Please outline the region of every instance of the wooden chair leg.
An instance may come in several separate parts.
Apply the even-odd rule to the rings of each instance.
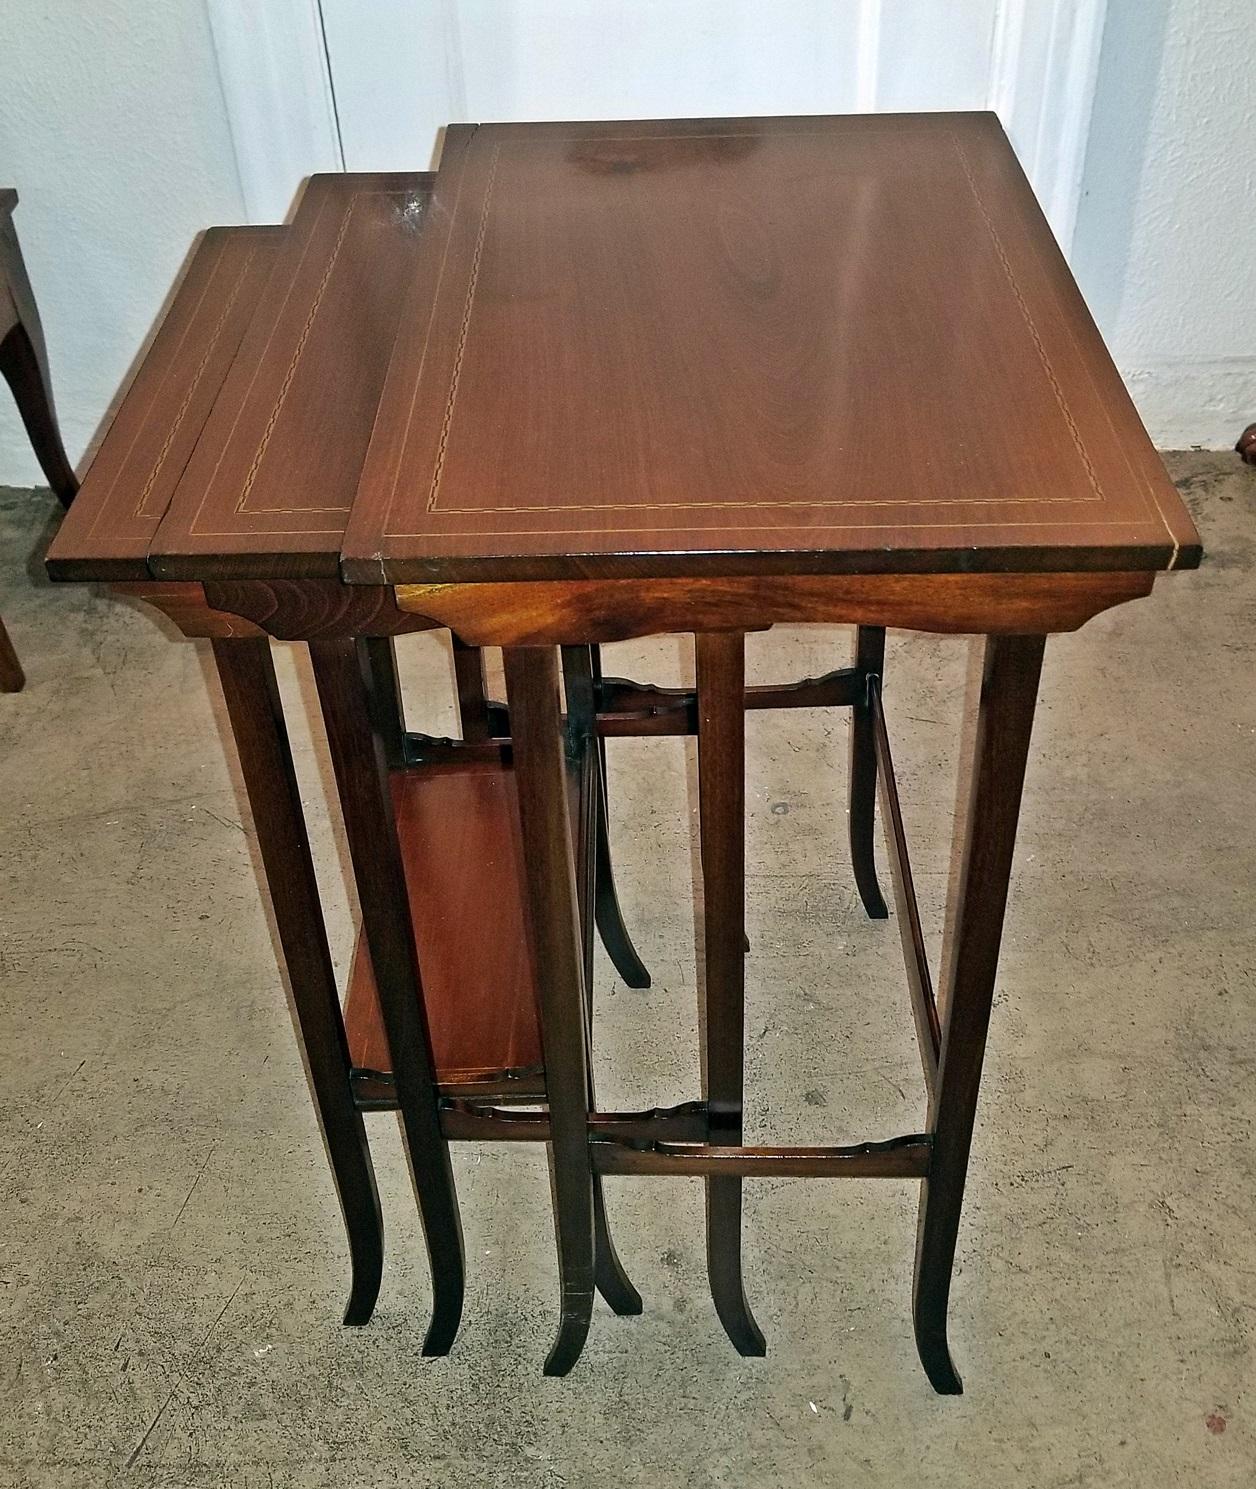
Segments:
[[[650,976],[634,946],[623,917],[614,877],[609,831],[609,784],[605,740],[600,737],[596,738],[599,800],[596,828],[595,919],[600,939],[619,976],[629,988],[644,989],[651,987]],[[595,698],[602,679],[601,647],[594,645],[587,648],[590,674]]]
[[[491,738],[491,730],[482,649],[468,645],[454,636],[451,640],[460,719],[463,739],[469,743],[483,743]]]
[[[381,741],[389,768],[401,766],[405,759],[405,727],[404,706],[397,667],[395,642],[393,637],[367,637],[362,642],[368,665],[370,681],[370,698],[373,726]]]
[[[628,1277],[620,1261],[611,1236],[605,1204],[602,1176],[594,1173],[595,1278],[597,1289],[615,1313],[622,1316],[639,1315],[643,1309],[642,1299]],[[593,647],[576,645],[561,648],[563,681],[566,695],[569,734],[584,752],[594,752],[596,741],[596,702],[594,688]],[[587,917],[590,898],[596,905],[597,879],[600,868],[597,839],[600,796],[595,799],[592,861],[584,864],[584,878],[580,887],[582,964],[586,1002],[585,1014],[588,1045],[588,1107],[596,1111],[593,1065],[594,989],[593,939],[587,932]],[[585,753],[594,773],[594,789],[600,788],[596,774],[601,763],[597,753]]]
[[[700,821],[705,943],[705,1063],[711,1144],[740,1145],[743,1139],[745,889],[744,877],[744,636],[739,633],[716,633],[696,636]],[[766,1343],[746,1300],[742,1275],[741,1236],[742,1180],[734,1176],[706,1179],[706,1218],[709,1279],[717,1314],[739,1354],[751,1356],[765,1355]]]
[[[863,696],[852,706],[850,732],[848,827],[851,860],[857,888],[866,913],[871,919],[883,919],[889,916],[877,879],[874,850],[877,768],[872,713],[865,686]],[[880,675],[883,669],[885,638],[884,627],[859,626],[856,633],[855,666],[863,673]]]
[[[923,1366],[936,1392],[955,1395],[963,1390],[947,1344],[947,1314],[951,1276],[1005,910],[1021,796],[1044,647],[1043,636],[987,637],[981,696],[958,895],[942,990],[943,1031],[939,1071],[929,1116],[933,1147],[929,1171],[922,1185],[918,1227],[913,1306],[916,1341]]]
[[[609,815],[605,749],[605,742],[598,738],[596,742],[597,758],[597,794],[595,833],[595,874],[594,895],[595,919],[599,936],[616,971],[627,987],[645,989],[651,986],[650,976],[637,951],[624,921],[615,883],[609,833]]]
[[[0,692],[12,693],[20,691],[25,685],[25,675],[2,619],[0,619]]]
[[[377,1190],[362,1115],[355,1105],[350,1080],[350,1060],[303,812],[267,638],[215,639],[213,649],[248,795],[307,1062],[313,1094],[348,1235],[352,1264],[352,1285],[344,1323],[359,1326],[369,1320],[378,1295],[382,1271],[383,1229]]]
[[[561,1314],[557,1337],[544,1367],[547,1375],[566,1375],[581,1354],[590,1323],[595,1275],[594,1185],[587,1138],[589,1081],[583,967],[574,862],[568,822],[556,655],[552,648],[506,648],[505,669],[525,862],[532,953],[539,972],[541,1028],[551,1135],[552,1172],[561,1291]]]
[[[34,327],[35,340],[26,324],[18,323],[0,343],[0,371],[9,384],[32,447],[51,488],[65,507],[70,505],[78,489],[78,482],[65,451],[56,418],[40,329]]]
[[[371,661],[366,647],[352,640],[311,641],[310,651],[340,797],[368,946],[392,1061],[409,1164],[423,1222],[432,1275],[433,1310],[422,1353],[442,1355],[451,1349],[460,1321],[465,1289],[462,1234],[447,1141],[441,1132],[436,1082],[397,829],[390,796],[385,745],[371,710]]]

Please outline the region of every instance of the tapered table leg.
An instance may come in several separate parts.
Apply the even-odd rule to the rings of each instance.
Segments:
[[[346,1324],[365,1324],[373,1311],[382,1276],[383,1234],[379,1202],[362,1116],[354,1102],[350,1079],[350,1059],[306,830],[268,639],[252,638],[214,640],[213,648],[255,826],[317,1108],[348,1235],[352,1262],[352,1289],[345,1315]]]
[[[920,1359],[936,1391],[952,1395],[963,1391],[947,1344],[947,1310],[955,1248],[997,966],[1023,783],[1044,647],[1043,636],[987,637],[960,881],[942,987],[942,1041],[939,1071],[929,1117],[934,1146],[929,1172],[922,1185],[918,1227],[913,1306],[915,1332]]]
[[[561,649],[564,686],[567,701],[568,733],[583,755],[583,763],[591,769],[594,793],[599,792],[599,760],[596,750],[596,708],[592,654],[594,649],[588,646],[566,646]],[[622,1316],[642,1313],[643,1303],[619,1259],[609,1228],[602,1175],[593,1173],[596,1287],[613,1311]],[[592,805],[595,841],[588,848],[583,882],[580,886],[582,963],[588,1045],[587,1072],[587,1095],[590,1112],[596,1110],[593,1052],[594,1013],[595,1007],[593,939],[588,924],[591,902],[595,902],[600,864],[596,838],[602,822],[598,813],[601,798],[596,795]]]
[[[447,1354],[458,1331],[464,1296],[464,1263],[461,1227],[447,1141],[441,1133],[437,1091],[398,834],[390,796],[385,743],[372,709],[370,658],[366,646],[352,640],[311,641],[310,652],[330,746],[369,951],[391,1056],[410,1168],[420,1208],[432,1273],[434,1309],[422,1350],[425,1355]]]
[[[395,643],[393,637],[367,637],[362,640],[369,671],[373,725],[381,740],[389,768],[402,765],[405,758],[405,727],[404,706],[397,665]]]
[[[850,726],[848,827],[851,861],[857,888],[866,914],[873,919],[887,918],[888,911],[877,880],[874,851],[877,768],[872,712],[868,698],[867,675],[881,675],[884,661],[885,629],[861,625],[856,632],[855,665],[865,677],[862,695],[852,708]]]
[[[470,646],[453,636],[452,649],[462,738],[469,743],[483,743],[491,737],[490,720],[482,649]]]
[[[595,919],[600,938],[615,969],[627,986],[639,989],[649,988],[652,980],[633,943],[624,920],[615,882],[609,832],[609,786],[605,740],[598,734],[595,741],[597,755],[598,797],[595,830]],[[587,648],[591,683],[594,690],[594,708],[596,713],[596,695],[602,676],[600,648],[595,645]]]
[[[551,1129],[552,1170],[561,1289],[561,1315],[557,1337],[545,1365],[545,1374],[562,1376],[574,1365],[583,1347],[590,1323],[595,1275],[594,1185],[588,1143],[589,1080],[583,968],[573,853],[568,821],[556,654],[553,648],[506,648],[505,667],[524,854],[532,954],[537,968],[546,1087]]]
[[[744,869],[744,636],[740,633],[715,633],[696,636],[700,821],[705,953],[705,1025],[706,1081],[711,1144],[740,1145],[743,1139],[745,896]],[[718,1316],[739,1354],[758,1357],[766,1352],[764,1339],[749,1309],[743,1286],[741,1247],[742,1180],[736,1176],[706,1179],[706,1218],[709,1281]]]

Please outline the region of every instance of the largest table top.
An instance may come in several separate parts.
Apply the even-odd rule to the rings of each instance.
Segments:
[[[220,337],[196,365],[220,366],[194,433],[160,438],[179,410],[153,405],[143,438],[183,449],[176,470],[132,493],[118,460],[82,493],[50,557],[65,576],[196,579],[338,575],[348,583],[775,573],[1155,571],[1198,563],[1198,536],[1146,435],[997,120],[986,113],[449,127],[437,176],[315,177],[290,228],[255,243],[200,332]]]

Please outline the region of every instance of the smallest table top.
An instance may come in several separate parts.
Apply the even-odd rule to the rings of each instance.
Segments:
[[[768,574],[1143,571],[1194,566],[1199,538],[1141,424],[994,115],[935,114],[620,123],[451,126],[437,176],[316,177],[282,242],[258,244],[235,298],[205,317],[218,331],[212,401],[202,386],[194,447],[146,494],[124,545],[113,530],[128,497],[89,479],[49,558],[63,577],[340,577],[352,583]],[[150,422],[137,437],[165,450],[165,434]],[[153,351],[175,357],[169,335]]]

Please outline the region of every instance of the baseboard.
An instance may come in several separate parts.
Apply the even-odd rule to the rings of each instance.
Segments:
[[[1202,361],[1179,359],[1122,366],[1123,377],[1155,444],[1161,449],[1231,449],[1246,425],[1256,422],[1256,356]]]

